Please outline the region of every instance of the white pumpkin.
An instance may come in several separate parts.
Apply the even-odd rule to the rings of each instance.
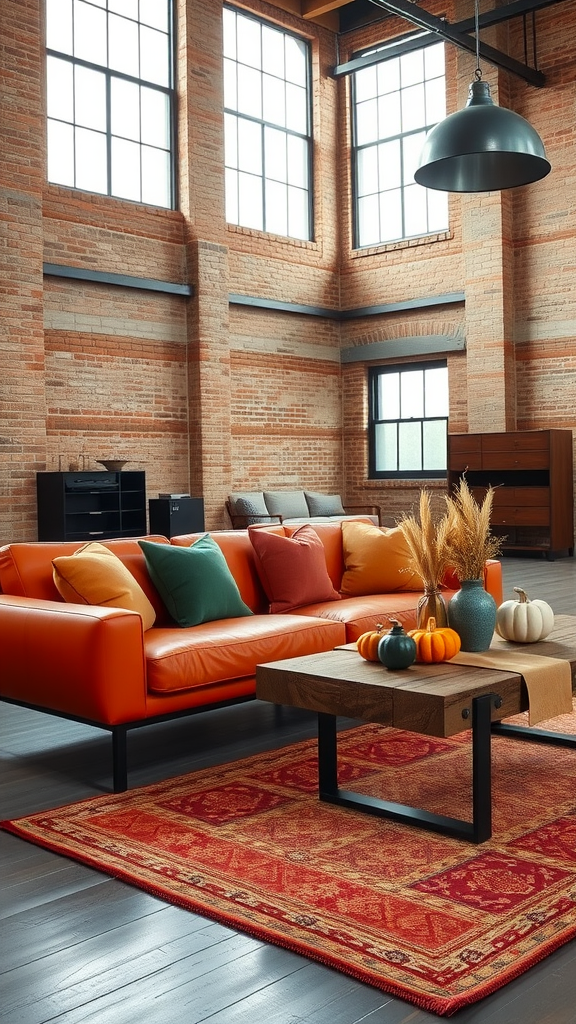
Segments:
[[[554,614],[551,607],[543,600],[530,600],[522,588],[514,587],[514,592],[518,594],[519,598],[503,602],[497,610],[496,631],[504,639],[520,643],[532,643],[543,639],[552,631],[554,624]]]

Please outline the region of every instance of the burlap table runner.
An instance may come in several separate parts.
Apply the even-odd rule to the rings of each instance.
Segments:
[[[513,672],[521,675],[527,687],[529,703],[529,724],[534,725],[540,722],[572,711],[572,676],[570,663],[565,660],[517,651],[491,649],[485,652],[477,653],[461,652],[450,660],[451,663],[473,667],[490,668]]]

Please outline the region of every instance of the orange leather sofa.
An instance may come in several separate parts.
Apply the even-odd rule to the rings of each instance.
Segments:
[[[409,628],[414,624],[418,592],[353,597],[306,606],[286,614],[272,614],[257,571],[253,548],[247,530],[232,530],[210,534],[223,553],[243,599],[254,614],[247,617],[217,620],[186,628],[174,625],[148,573],[144,556],[136,540],[126,539],[105,542],[131,571],[153,605],[157,615],[155,625],[144,632],[141,617],[135,611],[64,602],[55,587],[51,559],[74,552],[82,544],[71,542],[14,543],[0,548],[0,699],[103,728],[112,733],[114,791],[127,789],[127,732],[131,728],[254,698],[256,664],[323,651],[356,639],[360,633],[393,614]],[[317,524],[316,528],[324,547],[327,568],[335,588],[339,588],[344,568],[340,523]],[[488,564],[486,584],[499,604],[502,599],[500,563]],[[176,538],[147,538],[186,547],[202,534]],[[290,527],[277,526],[266,529],[290,536]]]

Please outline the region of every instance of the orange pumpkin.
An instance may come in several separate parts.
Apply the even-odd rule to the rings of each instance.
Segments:
[[[429,617],[426,629],[415,629],[408,633],[414,640],[417,647],[417,654],[416,658],[417,662],[434,663],[449,660],[459,652],[461,643],[458,633],[449,627],[436,628],[436,619]]]
[[[365,660],[379,662],[378,651],[378,645],[384,634],[384,626],[377,622],[375,630],[369,631],[362,634],[357,641],[357,646],[358,652]]]

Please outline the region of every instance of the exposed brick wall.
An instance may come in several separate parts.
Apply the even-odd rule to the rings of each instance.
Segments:
[[[576,184],[576,0],[568,0],[537,16],[538,62],[547,77],[546,89],[534,89],[513,76],[483,68],[495,98],[528,118],[542,134],[554,171],[541,183],[504,194],[450,198],[450,229],[440,235],[354,253],[352,243],[349,81],[332,79],[330,69],[360,49],[408,31],[406,23],[392,17],[336,40],[332,32],[261,0],[244,0],[238,5],[302,35],[310,41],[313,66],[314,181],[314,239],[307,243],[226,225],[224,217],[221,24],[221,0],[177,0],[178,42],[179,211],[166,211],[45,184],[44,65],[41,0],[0,0],[0,84],[4,117],[0,122],[0,215],[6,243],[0,247],[0,333],[4,370],[0,387],[0,542],[36,537],[35,473],[84,458],[89,469],[98,457],[117,456],[146,471],[148,493],[186,490],[205,499],[207,528],[228,526],[223,502],[230,489],[295,488],[341,492],[349,503],[378,502],[389,520],[417,505],[419,486],[367,480],[367,362],[339,364],[340,349],[433,334],[466,337],[466,351],[449,354],[450,428],[454,431],[575,426],[576,362],[576,208],[572,198]],[[463,291],[467,301],[345,321],[228,304],[231,292],[340,311]],[[41,275],[43,262],[192,284],[193,298]],[[474,56],[447,46],[448,110],[462,107],[474,69]],[[521,19],[486,35],[487,40],[523,60]],[[445,4],[435,0],[426,7],[453,20],[471,15],[468,0]],[[440,499],[444,484],[435,482],[434,493]]]

